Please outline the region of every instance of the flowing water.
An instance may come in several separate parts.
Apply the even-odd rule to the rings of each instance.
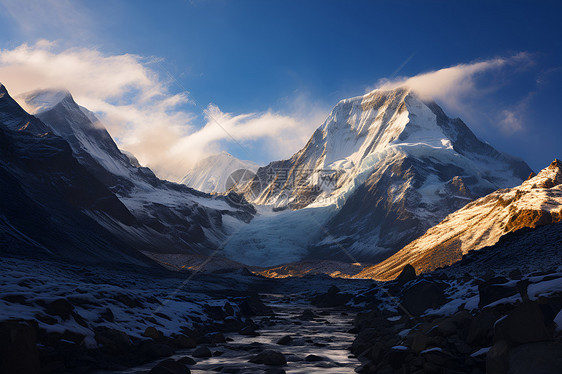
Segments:
[[[340,310],[314,308],[304,301],[284,295],[261,295],[264,302],[272,307],[275,313],[274,317],[255,317],[254,321],[260,326],[259,336],[244,336],[236,334],[224,334],[233,340],[210,347],[213,357],[207,358],[195,358],[197,364],[189,366],[193,374],[216,372],[229,373],[263,373],[276,368],[282,368],[287,373],[354,373],[354,369],[361,363],[351,355],[348,349],[354,339],[354,335],[346,332],[351,328],[352,316]],[[267,349],[281,351],[287,359],[287,365],[282,367],[269,366],[250,363],[250,359],[260,352]],[[128,370],[120,373],[139,373],[148,372],[156,363]],[[287,334],[293,338],[291,345],[280,345],[276,342]],[[176,353],[172,358],[177,359],[191,355],[192,350],[185,350]],[[313,319],[302,318],[303,312],[309,308],[315,315]],[[322,358],[318,361],[306,361],[308,355],[314,355]]]

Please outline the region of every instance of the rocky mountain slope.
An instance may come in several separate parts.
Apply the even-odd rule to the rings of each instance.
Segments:
[[[252,177],[259,167],[255,162],[240,160],[226,152],[223,152],[219,154],[210,156],[200,161],[191,169],[185,175],[180,182],[194,189],[208,193],[221,193],[225,192],[232,187],[233,183],[239,180],[228,179],[234,172],[247,170]]]
[[[562,221],[562,163],[555,159],[549,166],[517,187],[506,189],[501,189],[474,201],[448,216],[437,225],[431,228],[422,236],[406,246],[396,254],[379,264],[367,268],[356,276],[380,279],[393,279],[407,263],[414,266],[418,272],[426,272],[458,261],[471,250],[475,250],[495,244],[503,235],[525,228],[531,228]]]
[[[501,153],[478,139],[460,119],[450,119],[436,103],[425,103],[407,88],[391,90],[376,90],[363,96],[344,100],[338,103],[323,125],[317,129],[305,147],[288,160],[275,162],[259,169],[255,178],[241,189],[248,199],[257,204],[272,205],[278,210],[285,208],[294,212],[283,212],[283,223],[274,217],[260,217],[230,242],[227,249],[231,257],[240,253],[246,260],[257,262],[265,257],[273,259],[282,248],[277,243],[283,243],[289,254],[288,261],[296,261],[304,257],[319,259],[377,262],[391,255],[439,222],[447,215],[474,199],[500,188],[511,187],[521,183],[532,171],[522,160]],[[280,228],[287,221],[295,221],[286,237],[279,237]]]
[[[0,250],[4,253],[25,256],[52,256],[90,262],[117,262],[147,266],[153,264],[130,244],[105,229],[92,217],[103,217],[125,227],[136,227],[139,223],[121,201],[102,183],[75,159],[67,142],[52,133],[48,127],[37,118],[26,113],[9,95],[4,86],[0,85],[0,184],[2,196],[0,200]]]
[[[254,210],[250,205],[240,201],[233,205],[233,200],[221,195],[213,197],[182,185],[162,180],[156,177],[150,169],[140,166],[134,158],[121,152],[103,125],[94,114],[76,103],[69,92],[54,90],[39,90],[22,95],[17,99],[46,125],[47,129],[67,141],[76,160],[117,196],[121,204],[125,206],[138,224],[134,226],[124,226],[110,217],[96,216],[97,221],[142,251],[166,253],[208,254],[216,249],[234,227],[249,222],[252,218]]]

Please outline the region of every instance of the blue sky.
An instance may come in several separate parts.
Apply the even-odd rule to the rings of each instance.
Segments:
[[[101,90],[95,87],[83,92],[81,98],[102,112],[106,101],[114,105],[106,112],[109,131],[127,147],[141,154],[141,160],[157,169],[165,162],[180,170],[188,165],[170,161],[173,157],[190,158],[189,147],[196,155],[203,155],[196,144],[208,144],[211,151],[226,149],[238,157],[264,163],[280,157],[287,157],[300,148],[339,99],[360,95],[375,87],[384,79],[401,79],[454,66],[502,59],[507,62],[499,67],[485,68],[469,76],[470,88],[450,91],[435,98],[451,116],[461,116],[476,134],[499,149],[523,158],[534,169],[541,169],[556,157],[562,157],[560,115],[562,72],[562,4],[552,1],[251,1],[214,1],[206,0],[153,2],[145,1],[30,1],[0,0],[0,47],[5,55],[27,43],[26,58],[39,50],[49,50],[51,60],[62,54],[85,57],[88,51],[94,51],[102,66],[112,56],[134,55],[129,71],[139,68],[141,78],[133,78],[112,94],[95,101],[85,97]],[[151,97],[142,108],[133,108],[140,122],[148,107],[168,99],[178,101],[164,108],[161,117],[150,117],[154,121],[178,121],[168,139],[195,132],[206,126],[218,126],[212,118],[232,124],[234,140],[207,131],[171,148],[169,157],[160,157],[143,149],[162,149],[162,145],[141,143],[141,132],[126,131],[136,127],[135,122],[119,127],[118,109],[131,108],[131,101],[138,102],[138,94],[157,90],[159,96]],[[0,70],[0,82],[16,79],[13,70]],[[15,91],[34,88],[32,81],[20,86],[12,82]],[[272,146],[276,138],[287,139],[281,148]],[[79,92],[83,82],[72,82]],[[168,169],[161,174],[175,174]]]

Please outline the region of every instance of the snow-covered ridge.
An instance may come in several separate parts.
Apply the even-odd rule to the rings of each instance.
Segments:
[[[469,204],[448,216],[437,225],[431,228],[422,236],[382,263],[365,269],[358,277],[370,277],[378,279],[393,279],[407,263],[412,264],[418,272],[427,271],[456,262],[469,251],[478,249],[495,244],[505,234],[527,227],[531,228],[562,221],[562,163],[555,159],[549,166],[517,187],[498,190]]]
[[[186,174],[182,179],[180,183],[184,184],[194,189],[208,193],[224,193],[229,187],[229,176],[234,172],[238,170],[247,170],[254,173],[260,166],[251,161],[240,160],[226,152],[210,156],[200,161],[190,170]]]

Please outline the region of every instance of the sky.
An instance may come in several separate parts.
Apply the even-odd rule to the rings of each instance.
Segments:
[[[500,150],[524,159],[536,171],[548,165],[555,157],[562,158],[562,126],[560,113],[562,76],[562,3],[554,1],[314,1],[274,1],[170,0],[163,2],[112,0],[85,1],[55,0],[0,0],[0,80],[13,96],[39,88],[68,88],[78,103],[98,113],[119,146],[134,153],[142,163],[154,169],[159,176],[177,181],[200,158],[222,151],[263,164],[290,156],[301,148],[339,100],[360,95],[377,88],[408,84],[429,100],[435,100],[452,117],[460,117],[481,138]]]

